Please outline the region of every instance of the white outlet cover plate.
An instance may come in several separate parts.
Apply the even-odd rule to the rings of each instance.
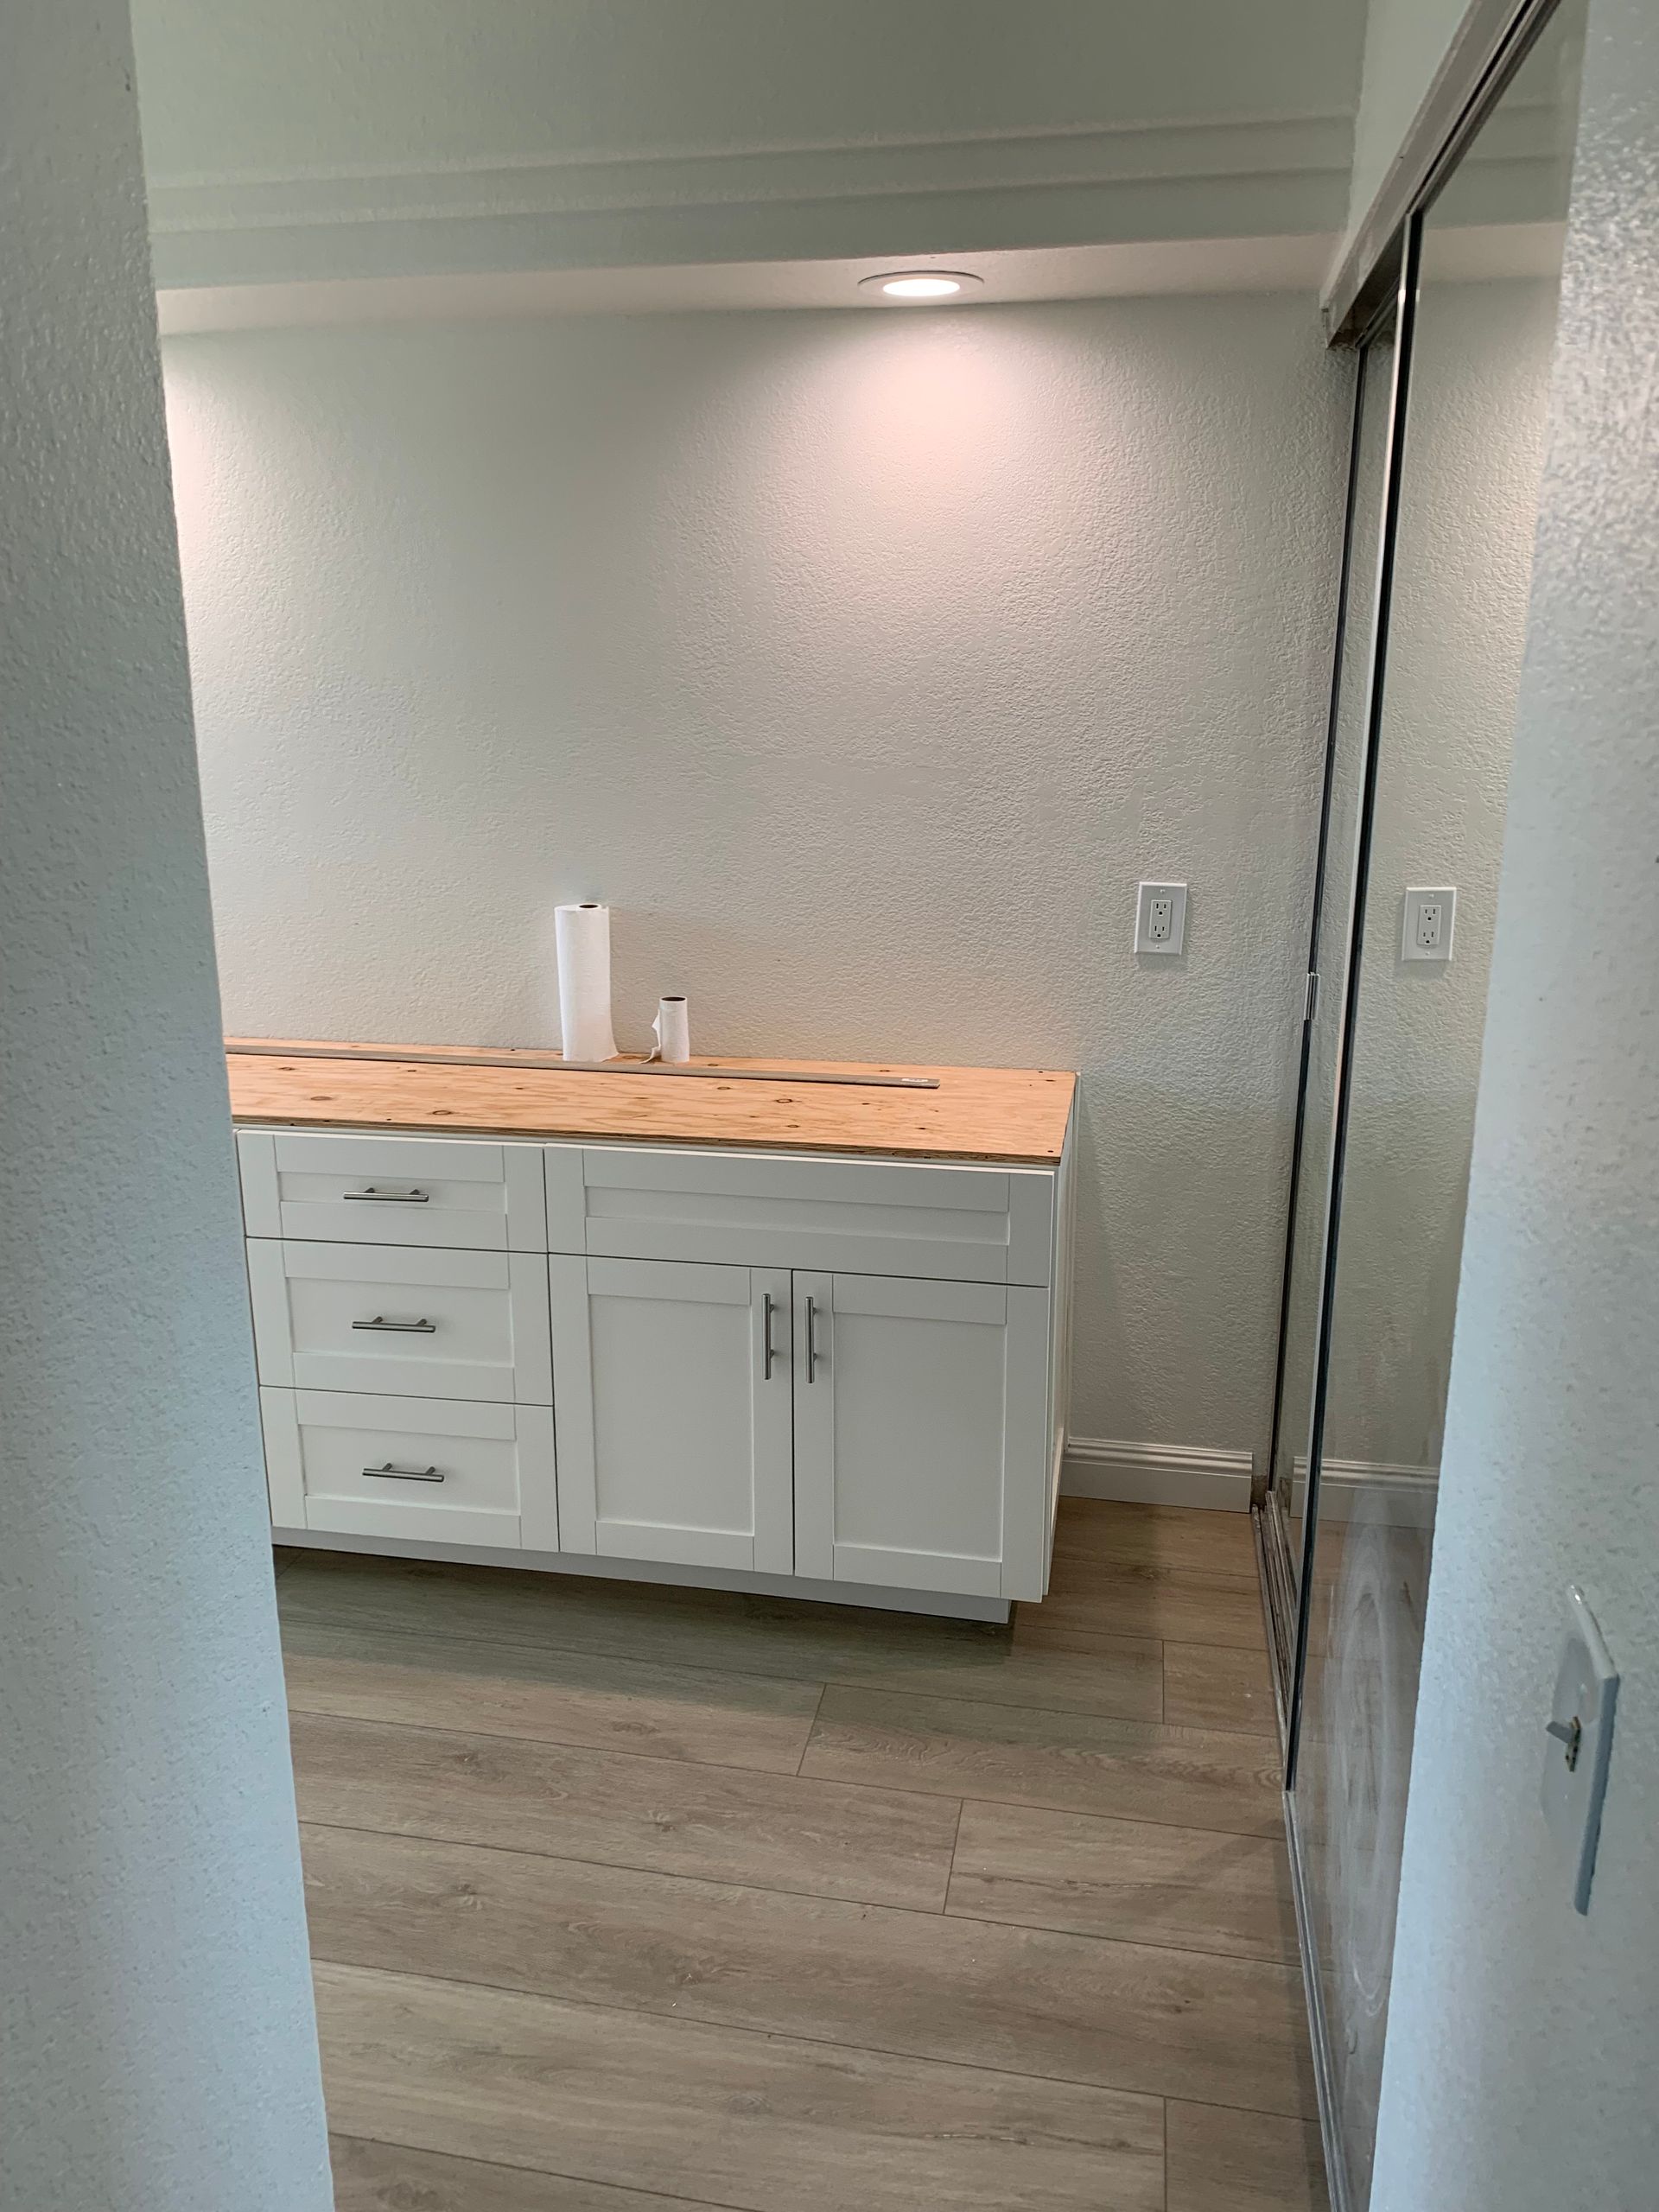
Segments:
[[[1183,952],[1187,894],[1186,883],[1142,882],[1138,887],[1135,946],[1135,954],[1178,956]],[[1167,935],[1154,938],[1154,903],[1165,899],[1171,902]]]
[[[1570,1744],[1557,1735],[1547,1735],[1540,1799],[1546,1821],[1570,1881],[1573,1903],[1580,1914],[1588,1910],[1607,1780],[1619,1678],[1583,1592],[1573,1585],[1567,1592],[1568,1618],[1552,1706],[1551,1726],[1573,1732]]]
[[[1447,963],[1452,959],[1457,894],[1455,887],[1425,887],[1414,886],[1405,891],[1401,957],[1402,961]],[[1431,947],[1421,943],[1420,922],[1425,907],[1439,909],[1438,942]]]

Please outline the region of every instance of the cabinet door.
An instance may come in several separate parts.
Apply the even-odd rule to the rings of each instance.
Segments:
[[[1041,1290],[978,1284],[797,1272],[794,1276],[796,1573],[816,1579],[983,1596],[1040,1597],[1046,1464],[1046,1296]]]
[[[563,1548],[616,1558],[790,1573],[792,1570],[790,1274],[783,1270],[711,1264],[555,1255],[550,1264]]]

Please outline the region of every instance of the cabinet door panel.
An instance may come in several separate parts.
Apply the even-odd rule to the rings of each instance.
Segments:
[[[1040,1525],[1046,1348],[1039,1325],[1033,1332],[1024,1301],[1043,1306],[1043,1294],[993,1286],[799,1273],[795,1275],[797,1573],[819,1579],[979,1595],[1039,1594],[1007,1589],[1009,1523],[1029,1510],[1033,1529]]]
[[[790,1573],[794,1560],[791,1472],[789,1276],[782,1271],[715,1265],[555,1255],[550,1263],[561,1478],[561,1518],[566,1548],[617,1558]],[[770,1300],[772,1351],[768,1361],[765,1337]]]

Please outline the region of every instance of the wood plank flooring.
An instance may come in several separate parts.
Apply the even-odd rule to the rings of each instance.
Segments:
[[[1249,1527],[1243,1517],[1069,1501],[1063,1507],[1051,1599],[1005,1630],[707,1592],[299,1552],[277,1563],[339,2212],[1323,2212],[1312,2088],[1278,1812],[1277,1751]]]

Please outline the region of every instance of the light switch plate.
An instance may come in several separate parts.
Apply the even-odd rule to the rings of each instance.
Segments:
[[[1179,955],[1183,951],[1187,893],[1186,884],[1141,882],[1138,887],[1135,948],[1135,954]]]
[[[1407,962],[1449,962],[1452,957],[1457,893],[1455,887],[1408,887],[1405,893],[1401,958]]]
[[[1568,1620],[1548,1725],[1541,1798],[1546,1821],[1568,1871],[1574,1908],[1582,1914],[1588,1911],[1611,1746],[1615,1708],[1619,1681],[1597,1623],[1580,1588],[1571,1586],[1567,1592]]]

